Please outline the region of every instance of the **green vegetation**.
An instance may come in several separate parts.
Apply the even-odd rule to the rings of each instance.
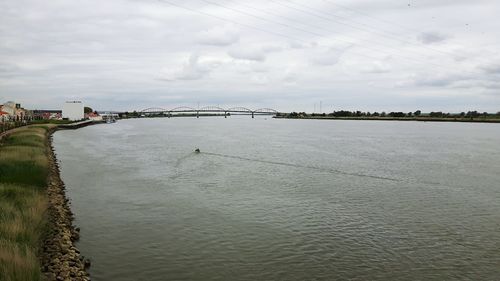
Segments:
[[[0,133],[20,127],[32,124],[69,124],[75,122],[73,121],[67,120],[45,119],[36,119],[32,120],[12,121],[0,122]]]
[[[403,112],[373,112],[351,111],[342,110],[338,111],[335,111],[331,113],[313,113],[309,114],[304,112],[281,113],[276,116],[279,118],[320,119],[338,119],[361,120],[403,120],[426,121],[445,121],[468,122],[500,122],[500,112],[494,113],[488,113],[486,112],[480,113],[476,111],[463,112],[459,113],[449,113],[437,112],[423,113],[419,110],[412,112],[405,113]]]
[[[69,124],[75,122],[73,121],[67,120],[49,119],[42,119],[40,120],[33,120],[29,123],[34,124]]]
[[[28,126],[17,129],[0,141],[0,280],[10,281],[19,280],[42,280],[38,256],[47,225],[47,198],[45,190],[49,167],[47,139],[48,129],[54,125],[47,125],[43,126]]]
[[[6,121],[4,122],[0,122],[0,133],[19,127],[25,126],[28,123],[24,121]]]

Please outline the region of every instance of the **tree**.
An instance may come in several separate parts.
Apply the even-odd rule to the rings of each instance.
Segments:
[[[478,117],[479,115],[480,114],[476,111],[468,111],[466,115],[468,117],[472,117],[470,118],[474,117]]]
[[[431,112],[430,115],[430,117],[434,117],[438,118],[443,117],[443,112]]]
[[[349,117],[353,115],[353,113],[349,111],[341,110],[339,111],[335,111],[333,112],[333,116],[338,117]]]
[[[84,113],[88,114],[94,112],[94,110],[92,108],[88,107],[84,107]]]
[[[397,118],[405,117],[405,113],[401,112],[391,112],[390,111],[389,116],[394,117],[399,117]]]
[[[414,112],[415,117],[416,116],[420,116],[421,114],[421,110],[418,110]]]

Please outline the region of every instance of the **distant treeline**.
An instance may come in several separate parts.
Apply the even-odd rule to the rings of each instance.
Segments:
[[[472,111],[457,113],[434,112],[426,113],[422,113],[420,109],[414,112],[384,112],[373,112],[351,111],[341,110],[328,113],[316,113],[294,112],[283,114],[281,116],[285,115],[285,117],[295,118],[306,117],[322,117],[320,116],[329,117],[383,117],[402,118],[409,117],[413,118],[418,117],[446,118],[476,118],[480,117],[487,118],[500,118],[500,112],[495,113],[491,113],[485,112],[481,113],[477,111]]]

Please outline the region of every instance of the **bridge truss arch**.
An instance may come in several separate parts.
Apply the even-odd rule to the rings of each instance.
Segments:
[[[167,111],[169,111],[163,108],[157,107],[150,107],[152,108],[147,108],[140,111],[140,113],[162,113]]]
[[[177,107],[167,111],[171,112],[194,112],[198,111],[194,108],[185,106],[180,106],[182,107]]]
[[[257,109],[253,112],[255,113],[264,114],[276,114],[280,113],[276,110],[269,108],[259,108],[261,109]]]
[[[243,107],[234,107],[227,109],[228,112],[243,113],[250,113],[254,112],[250,109]]]
[[[203,112],[226,112],[227,110],[218,106],[206,106],[198,109],[198,111]]]

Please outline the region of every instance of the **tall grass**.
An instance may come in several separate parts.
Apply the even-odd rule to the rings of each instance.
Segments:
[[[48,201],[45,191],[49,170],[47,138],[48,127],[42,126],[32,126],[17,129],[14,133],[0,141],[0,280],[11,281],[22,281],[27,280],[31,281],[42,280],[38,256],[47,225],[47,211]]]

